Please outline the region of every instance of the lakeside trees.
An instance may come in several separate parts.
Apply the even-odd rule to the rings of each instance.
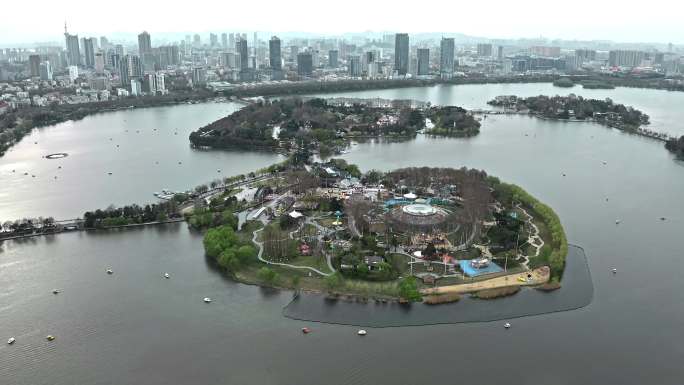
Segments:
[[[676,155],[678,159],[684,159],[684,136],[682,136],[678,138],[679,139],[675,138],[671,139],[666,142],[665,146],[668,150]]]

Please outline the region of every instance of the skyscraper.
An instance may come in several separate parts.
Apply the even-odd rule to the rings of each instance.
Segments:
[[[49,61],[45,61],[41,63],[40,62],[39,68],[40,76],[41,80],[47,81],[51,81],[53,78],[53,73],[52,68]]]
[[[154,64],[154,58],[152,50],[150,34],[145,31],[138,35],[138,47],[139,55],[145,68],[150,69]]]
[[[130,85],[130,81],[129,64],[128,56],[123,56],[119,61],[119,77],[121,85],[125,87]]]
[[[248,69],[248,57],[249,59],[247,39],[239,38],[236,42],[235,51],[238,56],[240,61],[238,67],[242,71]]]
[[[84,38],[83,43],[84,41],[85,61],[86,67],[90,68],[94,68],[95,64],[95,50],[96,38]]]
[[[29,68],[31,76],[34,77],[40,76],[40,67],[41,59],[40,55],[30,55],[29,58]]]
[[[105,51],[109,48],[109,44],[110,45],[108,40],[105,36],[101,36],[100,39],[100,46],[103,51]]]
[[[221,44],[224,49],[227,49],[228,47],[228,37],[227,33],[222,33],[221,36]]]
[[[357,77],[361,76],[361,65],[360,56],[358,55],[351,55],[349,58],[349,75],[353,77]]]
[[[440,77],[443,79],[448,79],[452,77],[454,72],[455,43],[453,38],[442,38],[440,45]]]
[[[210,45],[211,47],[215,47],[218,46],[218,37],[216,34],[212,33],[210,33]]]
[[[416,76],[425,76],[429,75],[429,48],[419,48],[417,51],[417,65]]]
[[[139,55],[142,56],[146,53],[151,53],[152,51],[151,40],[150,34],[145,31],[138,35],[138,47]]]
[[[328,53],[328,66],[331,68],[338,68],[339,62],[339,51],[337,50],[330,50]]]
[[[64,33],[67,53],[68,63],[70,65],[77,66],[81,64],[79,44],[78,35],[70,35],[67,31],[67,27],[65,22],[65,29]]]
[[[299,76],[307,77],[312,75],[313,71],[313,63],[312,56],[310,52],[302,52],[297,54],[297,71]]]
[[[279,38],[273,35],[269,42],[269,63],[270,67],[274,70],[282,70],[281,51],[281,42]]]
[[[408,71],[409,61],[409,38],[408,34],[404,33],[400,33],[395,35],[395,64],[394,68],[398,75],[402,76],[406,75]]]

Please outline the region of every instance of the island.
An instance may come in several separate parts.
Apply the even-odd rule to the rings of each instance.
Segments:
[[[373,170],[360,174],[358,168],[340,159],[333,159],[325,163],[313,163],[305,167],[291,164],[245,189],[250,193],[236,200],[236,189],[222,189],[186,214],[189,224],[205,232],[204,252],[237,281],[250,284],[323,293],[331,300],[424,302],[434,304],[457,301],[465,294],[484,299],[512,295],[527,286],[551,291],[560,287],[568,246],[559,218],[552,210],[517,186],[504,183],[480,170],[437,168],[408,168],[385,172]]]
[[[304,148],[319,152],[323,157],[342,152],[351,141],[372,138],[384,138],[396,140],[412,139],[422,130],[427,134],[445,136],[471,136],[478,133],[480,124],[474,116],[464,109],[454,106],[432,106],[428,103],[406,100],[360,99],[338,98],[331,99],[311,98],[282,98],[274,100],[259,100],[231,114],[193,132],[189,138],[192,146],[210,148],[242,148],[289,152]]]

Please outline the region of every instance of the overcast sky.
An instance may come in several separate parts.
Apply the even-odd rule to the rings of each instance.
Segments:
[[[173,32],[271,31],[276,32],[299,31],[333,34],[345,32],[379,31],[430,32],[449,32],[493,38],[539,37],[586,40],[611,40],[619,42],[633,42],[684,43],[683,6],[678,0],[638,2],[632,0],[612,1],[582,0],[566,1],[520,0],[452,1],[356,0],[327,1],[321,0],[261,0],[181,1],[117,0],[108,2],[88,0],[37,0],[27,1],[7,0],[0,7],[0,46],[38,41],[62,41],[63,25],[66,18],[69,25],[69,31],[84,36],[100,36],[117,32],[136,33],[146,30],[152,33]]]

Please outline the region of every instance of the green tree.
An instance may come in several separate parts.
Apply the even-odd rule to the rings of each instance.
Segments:
[[[410,301],[415,302],[419,301],[423,298],[418,290],[416,278],[412,277],[406,277],[400,281],[399,286],[399,293],[400,297]]]
[[[267,283],[272,284],[277,280],[278,276],[276,272],[271,269],[267,267],[262,267],[257,273],[258,278],[263,281]]]

